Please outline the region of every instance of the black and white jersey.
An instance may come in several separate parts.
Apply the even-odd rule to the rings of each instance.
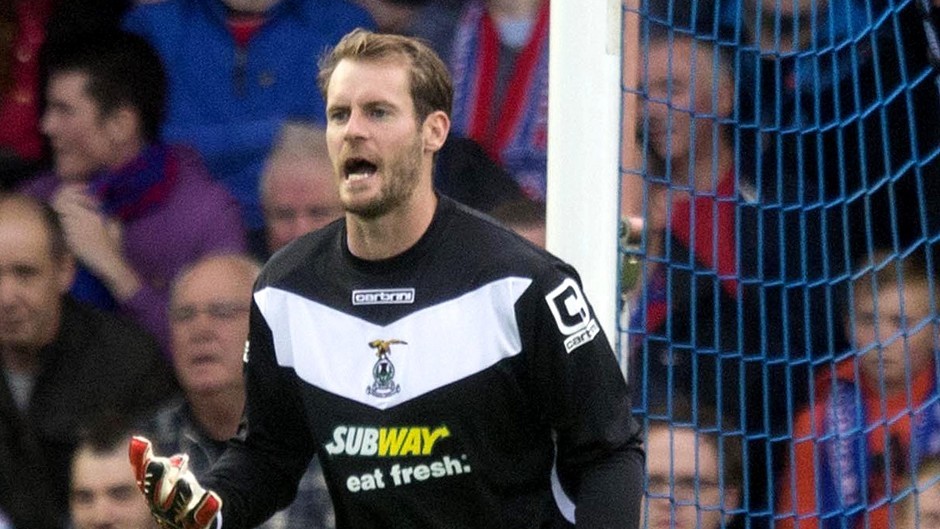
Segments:
[[[579,526],[636,527],[642,479],[642,455],[638,430],[631,418],[626,385],[607,341],[571,267],[483,217],[442,196],[430,228],[415,246],[394,258],[377,261],[359,260],[348,251],[344,221],[339,221],[290,245],[268,262],[256,286],[246,358],[249,433],[245,442],[231,445],[206,483],[223,497],[223,528],[250,526],[290,501],[293,487],[314,452],[319,453],[334,502],[338,528],[517,528],[566,527],[576,515]]]

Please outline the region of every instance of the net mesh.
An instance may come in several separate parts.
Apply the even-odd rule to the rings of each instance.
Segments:
[[[936,384],[940,346],[937,325],[940,285],[935,248],[940,226],[940,97],[938,89],[937,8],[921,0],[649,0],[623,13],[639,21],[638,43],[625,36],[625,68],[636,68],[638,86],[624,85],[625,97],[637,97],[637,115],[623,117],[636,125],[636,160],[622,169],[624,178],[636,177],[640,208],[630,213],[643,220],[643,230],[623,239],[623,332],[637,416],[649,431],[647,494],[643,527],[665,524],[711,528],[721,525],[815,529],[911,527],[920,524],[918,471],[940,456],[940,412]]]

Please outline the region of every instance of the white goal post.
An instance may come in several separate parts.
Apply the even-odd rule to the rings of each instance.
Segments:
[[[619,173],[621,125],[621,45],[623,0],[599,0],[583,1],[557,0],[551,1],[547,200],[547,246],[551,252],[575,266],[581,274],[585,290],[605,331],[615,347],[617,338],[618,274],[618,234],[621,202]]]

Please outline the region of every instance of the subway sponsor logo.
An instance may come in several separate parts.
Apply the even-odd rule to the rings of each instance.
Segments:
[[[435,443],[439,440],[451,436],[448,427],[444,425],[435,428],[415,426],[409,427],[385,427],[381,428],[354,426],[339,426],[334,429],[332,441],[326,444],[325,449],[331,455],[369,456],[386,457],[425,456],[432,454]]]

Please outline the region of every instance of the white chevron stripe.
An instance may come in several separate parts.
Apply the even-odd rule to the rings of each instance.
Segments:
[[[293,368],[303,380],[328,392],[380,409],[388,409],[481,371],[522,351],[513,305],[531,284],[532,279],[509,277],[485,285],[458,298],[417,311],[385,326],[376,325],[285,290],[267,287],[255,293],[254,298],[272,332],[277,360],[280,365]],[[369,345],[372,340],[402,340],[408,344],[392,344],[389,357],[395,368],[394,381],[400,388],[399,392],[384,398],[368,394],[367,390],[375,381],[372,371],[378,357]]]

